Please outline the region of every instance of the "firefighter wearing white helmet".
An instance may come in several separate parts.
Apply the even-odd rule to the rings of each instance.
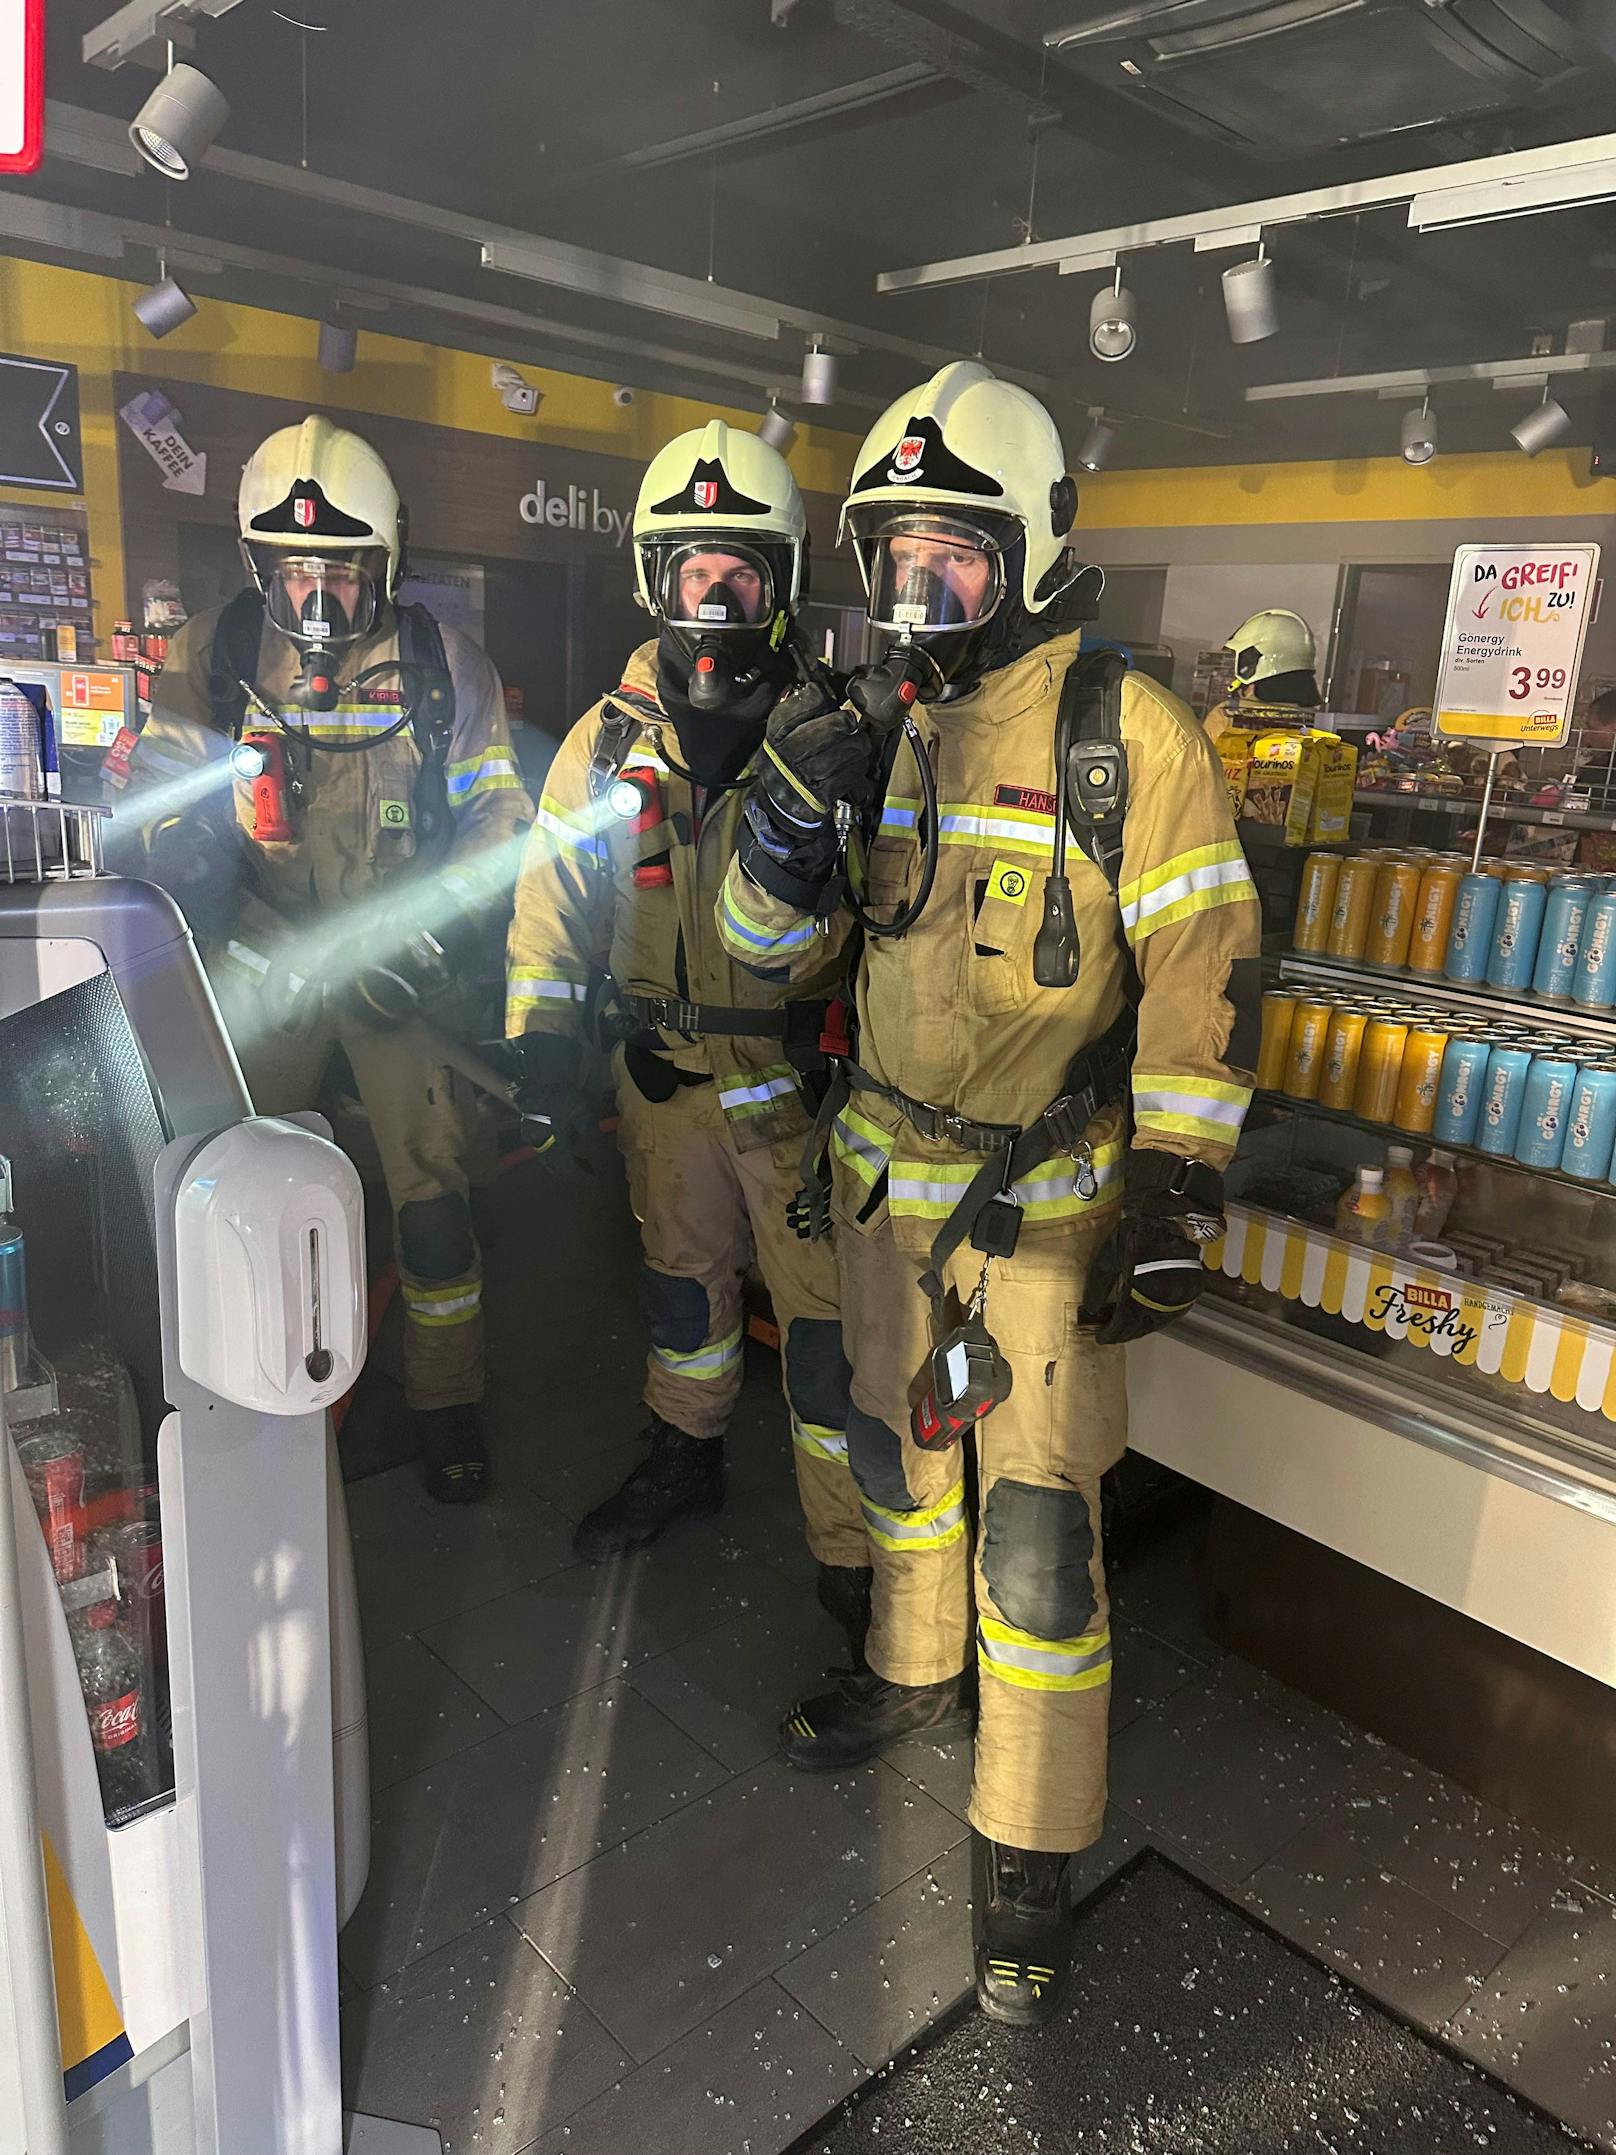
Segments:
[[[978,1726],[970,1820],[986,1846],[977,1994],[990,2015],[1026,2024],[1055,2009],[1067,1963],[1068,1858],[1102,1831],[1112,1646],[1101,1538],[1100,1479],[1125,1448],[1124,1343],[1178,1316],[1200,1290],[1202,1240],[1220,1227],[1222,1178],[1250,1096],[1258,1009],[1258,910],[1215,755],[1183,704],[1073,625],[1085,593],[1068,540],[1076,502],[1055,427],[1033,397],[970,362],[949,366],[883,415],[859,452],[843,516],[860,554],[871,619],[895,640],[886,661],[850,693],[865,720],[910,711],[938,796],[934,886],[917,916],[926,859],[927,779],[908,735],[890,730],[871,799],[851,715],[788,705],[749,806],[749,841],[730,869],[720,915],[738,960],[794,967],[846,872],[872,922],[855,979],[856,1031],[820,1117],[824,1151],[800,1216],[833,1221],[852,1381],[848,1450],[873,1551],[873,1615],[865,1670],[793,1709],[781,1732],[787,1758],[805,1769],[848,1766],[913,1733]],[[972,1528],[961,1437],[975,1427],[980,1517]]]
[[[312,1109],[334,1048],[344,1048],[372,1128],[391,1200],[405,1317],[405,1380],[429,1490],[444,1502],[483,1495],[488,1470],[477,1411],[484,1387],[481,1262],[469,1213],[467,1100],[412,1019],[423,1002],[437,1026],[475,1021],[464,981],[496,952],[515,867],[514,848],[533,811],[517,769],[498,675],[479,647],[420,608],[398,605],[405,518],[385,461],[360,437],[314,415],[268,438],[244,467],[238,499],[240,543],[251,585],[226,606],[191,617],[173,641],[114,810],[123,865],[168,887],[189,913],[258,1111]]]
[[[1321,700],[1316,679],[1316,644],[1311,628],[1300,614],[1284,608],[1265,608],[1252,614],[1230,633],[1224,647],[1234,660],[1230,695],[1224,708],[1227,720],[1250,724],[1269,711],[1295,718],[1315,711]],[[1223,728],[1209,721],[1209,731],[1214,739]]]
[[[524,1057],[527,1104],[565,1119],[576,1101],[589,990],[604,960],[612,988],[606,1011],[631,1192],[643,1233],[642,1311],[651,1337],[644,1392],[651,1451],[621,1489],[579,1525],[577,1553],[594,1562],[642,1548],[679,1520],[716,1511],[724,1496],[724,1432],[741,1384],[743,1349],[742,1277],[753,1248],[773,1301],[801,1500],[824,1601],[860,1647],[867,1618],[868,1562],[862,1517],[846,1463],[847,1374],[829,1249],[801,1244],[784,1221],[821,1071],[829,1002],[842,976],[844,933],[797,932],[791,974],[749,946],[746,921],[735,922],[739,958],[721,942],[714,912],[769,713],[785,688],[809,670],[795,613],[806,591],[806,517],[785,459],[754,436],[715,420],[672,441],[652,460],[640,488],[632,532],[639,593],[657,633],[629,657],[620,682],[575,725],[552,764],[520,879],[510,939],[507,1029]]]

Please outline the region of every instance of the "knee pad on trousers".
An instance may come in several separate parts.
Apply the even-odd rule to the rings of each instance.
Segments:
[[[710,1326],[709,1294],[699,1281],[665,1274],[648,1265],[642,1265],[639,1282],[639,1299],[641,1315],[654,1346],[674,1354],[693,1354],[705,1344]]]
[[[477,1251],[467,1199],[458,1193],[449,1193],[433,1199],[407,1202],[398,1211],[398,1244],[402,1268],[414,1277],[429,1280],[451,1280],[469,1272],[477,1260]]]
[[[796,1319],[789,1325],[784,1346],[785,1387],[791,1406],[803,1422],[840,1430],[847,1426],[850,1399],[851,1369],[844,1352],[840,1319]]]
[[[982,1569],[991,1596],[1006,1623],[1037,1638],[1059,1640],[1083,1635],[1097,1608],[1090,1567],[1095,1551],[1095,1533],[1088,1504],[1081,1491],[1000,1480],[990,1490],[983,1513]]]
[[[887,1511],[900,1512],[918,1509],[918,1501],[910,1491],[905,1478],[903,1439],[883,1422],[851,1404],[847,1424],[849,1466],[861,1491],[872,1503]]]

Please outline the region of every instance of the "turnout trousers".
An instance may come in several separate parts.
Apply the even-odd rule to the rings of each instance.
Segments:
[[[981,1699],[970,1823],[994,1840],[1037,1851],[1077,1851],[1098,1838],[1104,1822],[1111,1644],[1101,1536],[1100,1478],[1125,1447],[1126,1404],[1124,1350],[1099,1347],[1077,1318],[1089,1258],[1113,1223],[1111,1216],[1024,1232],[1016,1255],[992,1265],[985,1318],[1013,1371],[1011,1394],[975,1427],[979,1517],[969,1516],[964,1449],[922,1451],[909,1436],[909,1405],[930,1350],[929,1307],[917,1284],[927,1259],[899,1247],[884,1210],[872,1227],[839,1226],[837,1243],[847,1346],[853,1370],[848,1449],[874,1554],[874,1618],[866,1653],[872,1669],[895,1684],[924,1685],[962,1674],[974,1651]],[[981,1271],[981,1256],[966,1246],[951,1262],[947,1277],[966,1303]]]
[[[713,1082],[679,1087],[667,1101],[647,1101],[617,1054],[620,1139],[643,1246],[640,1302],[651,1340],[643,1399],[652,1412],[699,1439],[721,1435],[734,1407],[743,1374],[742,1276],[754,1255],[768,1288],[781,1338],[782,1379],[790,1418],[796,1476],[810,1550],[821,1563],[859,1567],[870,1562],[861,1508],[847,1459],[848,1363],[844,1352],[834,1255],[827,1243],[801,1241],[786,1223],[786,1206],[799,1184],[800,1140],[737,1151]]]

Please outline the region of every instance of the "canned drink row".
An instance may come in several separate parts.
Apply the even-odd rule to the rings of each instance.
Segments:
[[[1592,1183],[1616,1182],[1616,1060],[1600,1042],[1537,1034],[1527,1027],[1480,1022],[1387,996],[1305,995],[1280,989],[1264,995],[1258,1086],[1450,1146],[1466,1146],[1534,1168],[1558,1170]]]
[[[1538,864],[1492,861],[1471,872],[1462,856],[1387,852],[1339,856],[1323,852],[1309,855],[1304,867],[1293,939],[1297,951],[1525,993],[1599,1009],[1616,1008],[1616,877],[1560,874]]]

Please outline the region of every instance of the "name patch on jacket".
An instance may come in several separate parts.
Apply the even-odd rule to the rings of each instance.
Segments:
[[[999,783],[995,788],[994,805],[1014,807],[1027,812],[1052,815],[1056,812],[1056,797],[1051,791]]]

